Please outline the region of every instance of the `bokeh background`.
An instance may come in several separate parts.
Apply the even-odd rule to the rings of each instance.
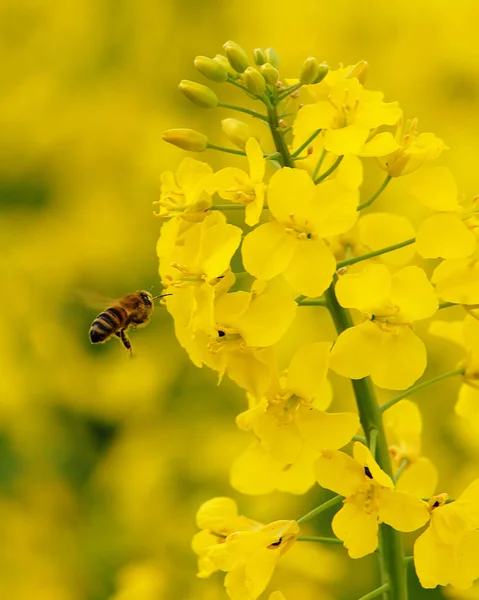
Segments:
[[[138,289],[160,288],[155,250],[160,224],[152,215],[152,202],[159,198],[160,172],[176,167],[184,153],[160,141],[163,129],[188,126],[203,131],[222,144],[218,120],[232,114],[196,109],[176,90],[179,79],[198,79],[191,62],[197,54],[214,56],[228,38],[248,49],[273,46],[281,56],[283,74],[295,77],[305,56],[314,55],[334,67],[366,59],[371,66],[367,87],[384,90],[387,100],[399,100],[407,116],[418,116],[422,131],[434,131],[451,148],[441,162],[453,168],[461,190],[469,197],[479,193],[479,47],[477,43],[478,3],[473,0],[456,0],[453,5],[435,0],[303,2],[215,0],[0,0],[0,270],[1,274],[0,347],[0,597],[15,600],[214,600],[226,597],[220,576],[204,582],[195,578],[195,558],[189,548],[198,504],[215,495],[234,495],[244,513],[263,521],[298,517],[321,501],[319,489],[299,499],[282,493],[253,499],[234,492],[227,483],[230,464],[250,440],[236,430],[233,416],[245,407],[243,394],[227,381],[217,388],[215,374],[192,367],[176,342],[167,312],[158,308],[149,327],[132,335],[136,358],[130,361],[116,341],[95,348],[88,343],[88,328],[97,312],[81,300],[83,290],[113,298]],[[362,596],[377,582],[375,560],[345,561],[343,550],[306,545],[286,556],[271,589],[282,589],[288,600],[340,600]],[[418,397],[425,422],[425,451],[441,468],[440,489],[456,495],[479,471],[479,428],[459,422],[452,412],[458,382],[450,381]],[[460,357],[445,342],[431,341],[428,376],[453,368]],[[441,598],[441,591],[421,591],[411,577],[412,599]],[[334,379],[338,407],[349,404],[344,383]],[[204,155],[216,169],[227,164],[223,156]],[[384,198],[401,202],[401,196],[390,187]],[[451,309],[440,318],[461,318],[460,309]],[[318,532],[327,533],[327,518],[318,523]],[[478,591],[461,597],[479,598]]]

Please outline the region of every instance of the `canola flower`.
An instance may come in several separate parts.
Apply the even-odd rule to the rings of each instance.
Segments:
[[[186,157],[175,173],[164,173],[157,215],[163,222],[158,247],[161,281],[170,294],[164,301],[173,319],[178,340],[198,368],[204,365],[233,381],[247,393],[247,409],[237,417],[237,426],[255,438],[231,468],[231,485],[239,491],[253,496],[279,490],[302,495],[316,484],[337,494],[302,517],[277,520],[266,525],[238,514],[235,501],[221,496],[204,502],[197,515],[198,532],[192,541],[199,559],[199,578],[223,571],[226,594],[233,600],[284,599],[283,592],[274,588],[274,571],[281,568],[281,555],[304,542],[343,544],[352,560],[377,552],[381,565],[381,584],[363,597],[370,599],[387,593],[388,600],[408,600],[407,567],[413,564],[423,588],[443,586],[469,587],[479,575],[479,491],[476,479],[456,501],[448,501],[445,492],[434,496],[438,475],[433,462],[421,453],[422,418],[413,398],[416,392],[456,376],[464,376],[456,410],[461,417],[479,413],[478,354],[479,257],[477,247],[477,200],[465,202],[450,171],[433,163],[448,147],[432,133],[419,131],[417,119],[406,120],[398,103],[366,88],[367,62],[332,69],[309,56],[296,77],[283,77],[275,50],[255,48],[252,61],[238,43],[226,42],[223,55],[195,58],[195,67],[208,81],[235,88],[246,95],[248,106],[225,104],[218,93],[203,84],[183,80],[179,87],[188,100],[212,114],[226,109],[252,118],[249,124],[234,117],[221,120],[222,131],[235,147],[224,146],[191,129],[170,129],[163,139],[189,152],[217,151],[246,161],[243,167],[228,166],[216,171],[209,163]],[[418,322],[428,322],[440,310],[459,304],[466,313],[461,323],[432,322],[430,332],[464,346],[467,355],[459,365],[431,379],[421,380],[429,361]],[[299,310],[326,310],[336,331],[314,331],[314,342],[293,334]],[[327,376],[330,370],[351,382],[358,412],[326,412],[334,394]],[[378,197],[395,191],[415,199],[431,212],[414,227],[403,214],[401,203],[375,210]],[[334,537],[303,535],[304,525],[334,507],[331,525]],[[376,167],[379,184],[371,195],[364,195],[364,165]],[[401,534],[428,526],[416,539],[413,557],[405,557]],[[376,398],[376,389],[399,391],[380,405]],[[289,364],[284,365],[284,340],[289,340]],[[428,258],[441,261],[428,266]]]

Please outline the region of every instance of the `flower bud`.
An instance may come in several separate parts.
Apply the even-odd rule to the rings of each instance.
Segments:
[[[182,80],[179,85],[179,88],[187,98],[197,105],[203,108],[215,108],[218,104],[218,99],[215,93],[208,87],[198,83],[186,80]]]
[[[208,57],[201,56],[197,56],[194,61],[194,65],[197,70],[206,78],[216,82],[222,83],[226,81],[228,77],[228,73],[224,66],[218,62]]]
[[[264,92],[266,87],[266,83],[264,78],[262,74],[256,69],[252,67],[248,67],[243,74],[243,80],[245,85],[252,94],[259,95]]]
[[[213,59],[213,61],[218,63],[219,64],[226,70],[228,75],[233,79],[237,79],[239,76],[238,72],[233,69],[228,60],[226,57],[220,54],[217,54]]]
[[[315,57],[308,57],[304,62],[302,66],[299,80],[301,84],[306,85],[312,84],[316,79],[319,73],[319,63]]]
[[[247,140],[254,136],[249,126],[244,122],[234,118],[229,118],[221,120],[221,126],[223,131],[226,136],[233,144],[242,149],[245,147]]]
[[[321,82],[327,75],[329,71],[329,67],[326,63],[322,63],[319,65],[319,69],[318,74],[316,78],[313,83],[316,84]]]
[[[367,74],[369,68],[369,64],[365,61],[360,61],[350,69],[346,76],[348,78],[354,77],[358,79],[361,84],[364,84]]]
[[[279,58],[276,52],[273,48],[268,48],[265,50],[265,54],[268,62],[277,69],[279,69]]]
[[[205,135],[190,129],[171,129],[165,131],[163,134],[163,140],[184,150],[196,152],[201,152],[206,150],[208,146],[208,139]]]
[[[276,84],[279,79],[279,71],[269,63],[264,63],[266,64],[261,65],[259,69],[261,73],[265,79],[268,84],[272,85]]]
[[[249,63],[248,58],[245,52],[239,45],[232,41],[227,41],[223,46],[229,62],[232,67],[239,73],[243,73],[248,66]]]
[[[260,66],[266,63],[267,61],[265,53],[261,48],[257,48],[253,50],[253,55],[255,64],[259,66]]]

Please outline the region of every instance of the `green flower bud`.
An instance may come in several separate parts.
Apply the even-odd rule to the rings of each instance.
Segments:
[[[313,83],[316,84],[320,82],[325,78],[329,71],[329,67],[326,63],[322,63],[319,65],[319,69],[318,74],[316,78]]]
[[[205,135],[190,129],[171,129],[163,132],[163,140],[184,150],[196,152],[202,152],[206,150],[208,146],[208,139]]]
[[[224,49],[230,64],[237,72],[242,73],[245,71],[249,63],[248,58],[245,52],[239,45],[232,41],[228,41],[223,45],[223,49]]]
[[[369,67],[369,64],[365,61],[360,61],[350,69],[346,76],[347,78],[356,77],[362,85],[363,83],[364,85]]]
[[[198,83],[186,80],[182,80],[179,85],[179,88],[187,98],[197,105],[203,108],[215,108],[218,104],[218,99],[215,93],[208,87]]]
[[[222,66],[219,62],[212,59],[208,57],[201,56],[197,56],[194,61],[194,65],[197,70],[204,76],[208,79],[217,82],[222,83],[226,81],[228,77],[228,73],[224,66]]]
[[[268,85],[274,85],[279,79],[279,71],[269,63],[265,63],[259,67],[260,72],[264,77]]]
[[[218,63],[226,70],[228,75],[233,79],[237,79],[239,76],[238,72],[233,69],[230,64],[227,58],[221,54],[217,54],[212,60]]]
[[[247,140],[254,136],[249,126],[244,122],[234,118],[228,118],[221,121],[221,126],[223,131],[226,136],[233,144],[242,149],[245,147]]]
[[[319,63],[315,57],[308,57],[304,62],[302,66],[299,80],[301,84],[306,85],[312,84],[316,79],[319,73]]]
[[[276,68],[279,69],[279,65],[280,63],[278,55],[274,49],[272,48],[268,48],[265,50],[265,54],[268,62]]]
[[[256,65],[260,66],[266,63],[267,61],[265,53],[261,48],[257,48],[253,50],[253,54],[254,60]]]
[[[262,74],[256,69],[252,67],[248,67],[243,74],[243,80],[245,85],[251,93],[256,95],[260,95],[264,92],[266,87],[266,83],[264,78]]]

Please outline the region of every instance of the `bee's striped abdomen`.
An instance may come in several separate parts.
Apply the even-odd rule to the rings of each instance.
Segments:
[[[125,325],[127,318],[127,312],[122,308],[117,306],[115,307],[111,307],[96,317],[92,325],[89,332],[90,339],[92,343],[99,343],[103,342],[107,339],[119,329],[120,329]]]

